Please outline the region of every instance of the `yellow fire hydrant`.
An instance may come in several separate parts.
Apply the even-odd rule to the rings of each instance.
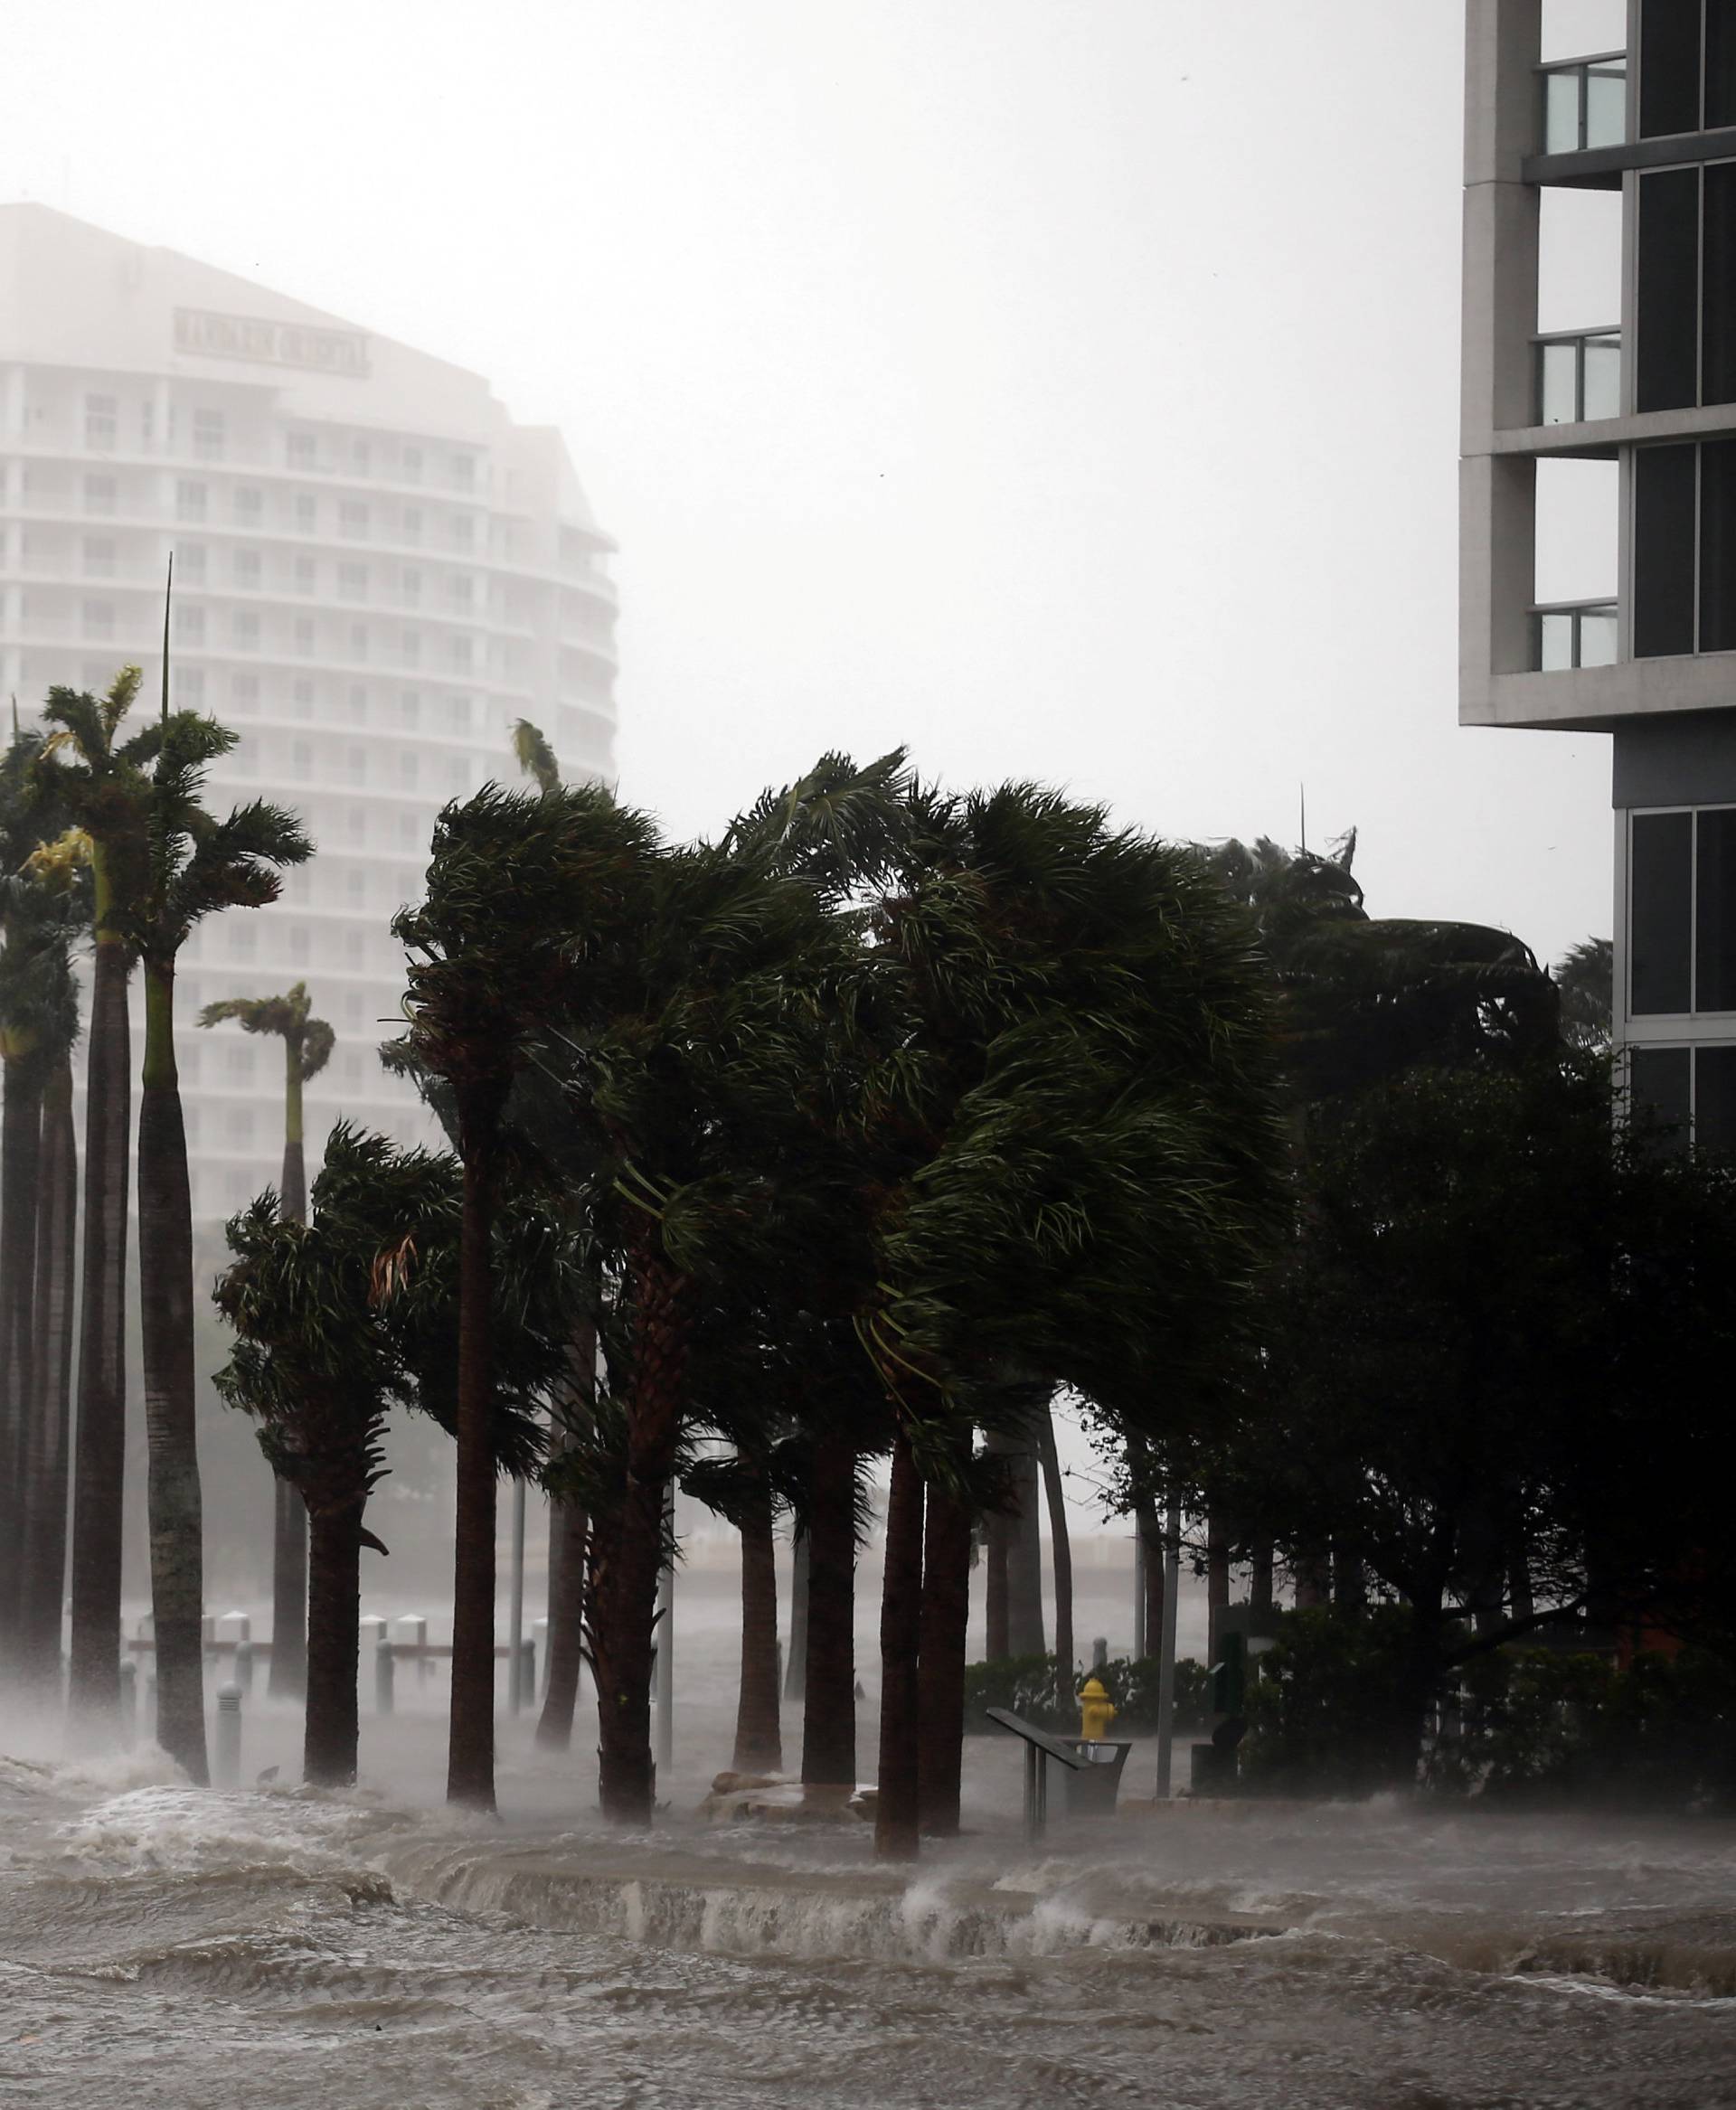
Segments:
[[[1104,1738],[1118,1712],[1101,1681],[1093,1675],[1080,1690],[1081,1719],[1080,1738],[1086,1741],[1099,1741]]]

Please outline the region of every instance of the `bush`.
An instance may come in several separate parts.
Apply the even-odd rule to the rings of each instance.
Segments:
[[[1258,1674],[1250,1680],[1247,1701],[1249,1729],[1240,1753],[1241,1779],[1250,1789],[1295,1795],[1363,1795],[1393,1784],[1395,1702],[1408,1651],[1411,1616],[1402,1606],[1370,1608],[1319,1607],[1281,1615],[1275,1646],[1258,1660]]]
[[[1113,1659],[1099,1669],[1078,1672],[1070,1683],[1060,1677],[1055,1657],[1044,1655],[985,1661],[966,1667],[966,1733],[981,1733],[994,1728],[986,1712],[989,1707],[1002,1707],[1053,1733],[1077,1735],[1080,1725],[1079,1688],[1093,1674],[1101,1680],[1118,1712],[1110,1731],[1117,1738],[1156,1733],[1159,1667],[1157,1658]],[[1175,1666],[1175,1735],[1197,1733],[1209,1719],[1206,1668],[1193,1659],[1179,1659]]]

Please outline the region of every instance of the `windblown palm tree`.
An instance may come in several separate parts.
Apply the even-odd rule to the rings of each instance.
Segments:
[[[201,1499],[195,1435],[192,1219],[185,1134],[175,1050],[174,982],[180,948],[199,921],[228,908],[266,906],[281,892],[280,869],[307,860],[313,847],[292,815],[262,802],[250,802],[218,820],[201,804],[205,772],[238,741],[233,731],[191,711],[168,712],[165,673],[164,713],[153,734],[146,878],[121,926],[144,964],[146,1021],[138,1152],[141,1250],[149,1256],[142,1304],[153,1602],[158,1684],[158,1740],[198,1783],[207,1778],[203,1689],[203,1559]]]
[[[52,689],[43,712],[50,729],[36,771],[40,786],[90,840],[95,941],[87,1061],[85,1165],[71,1560],[71,1711],[81,1733],[99,1736],[113,1729],[119,1691],[121,1561],[126,1419],[126,1284],[131,1154],[131,1098],[128,984],[136,956],[125,924],[148,881],[149,757],[156,750],[154,727],[122,740],[120,731],[139,688],[139,669],[127,666],[101,698],[63,688]]]
[[[285,1137],[279,1191],[280,1212],[288,1222],[306,1221],[307,1206],[303,1096],[305,1085],[326,1066],[335,1041],[330,1023],[313,1016],[306,984],[297,982],[284,996],[227,999],[204,1006],[198,1022],[203,1029],[234,1019],[250,1033],[273,1035],[283,1041],[285,1056]],[[299,1699],[305,1688],[307,1640],[307,1512],[294,1485],[278,1476],[274,1479],[273,1622],[269,1691],[273,1697]]]
[[[450,1155],[397,1150],[384,1139],[339,1125],[329,1139],[307,1225],[284,1220],[267,1193],[231,1222],[227,1236],[237,1258],[217,1285],[217,1305],[238,1334],[233,1356],[215,1381],[228,1403],[254,1416],[267,1457],[305,1505],[311,1527],[310,1609],[304,1769],[310,1784],[331,1785],[353,1781],[356,1769],[359,1562],[362,1548],[387,1550],[363,1523],[369,1493],[385,1470],[381,1440],[393,1407],[425,1411],[452,1428],[462,1174]],[[517,1220],[504,1242],[498,1396],[490,1441],[500,1462],[520,1472],[534,1465],[542,1445],[533,1416],[558,1367],[562,1331],[547,1318],[561,1262],[542,1226]]]

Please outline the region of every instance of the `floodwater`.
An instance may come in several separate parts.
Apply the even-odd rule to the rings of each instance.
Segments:
[[[502,1725],[501,1823],[451,1817],[439,1806],[444,1692],[405,1681],[390,1723],[364,1716],[363,1783],[352,1794],[315,1796],[293,1786],[296,1724],[288,1713],[250,1702],[244,1778],[277,1763],[280,1780],[233,1794],[192,1792],[154,1748],[79,1765],[0,1711],[0,2104],[139,2110],[341,2105],[347,2110],[652,2110],[747,2105],[805,2110],[1035,2110],[1062,2104],[1277,2110],[1704,2110],[1736,2103],[1736,1828],[1684,1822],[1425,1815],[1388,1804],[1212,1813],[1175,1809],[1052,1830],[1033,1849],[1018,1830],[1019,1752],[1005,1739],[971,1741],[965,1837],[905,1873],[876,1870],[864,1827],[707,1828],[693,1809],[707,1773],[728,1759],[727,1653],[692,1626],[670,1807],[655,1835],[622,1838],[594,1819],[594,1731],[582,1716],[571,1758],[533,1754],[526,1719]],[[1134,1750],[1128,1794],[1150,1793],[1151,1752]]]

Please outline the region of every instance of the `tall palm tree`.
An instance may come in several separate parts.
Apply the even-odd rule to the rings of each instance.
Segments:
[[[1609,1046],[1613,1008],[1613,941],[1591,937],[1575,944],[1554,967],[1552,977],[1560,992],[1564,1037],[1574,1046],[1602,1050]]]
[[[50,728],[36,770],[42,787],[90,840],[95,943],[89,1031],[71,1564],[71,1711],[82,1734],[100,1736],[113,1729],[119,1693],[121,1561],[126,1426],[126,1286],[131,1154],[131,1099],[128,988],[136,955],[125,924],[149,879],[149,758],[156,729],[119,737],[141,681],[137,667],[126,667],[101,698],[64,688],[51,689],[43,715]]]
[[[234,1019],[246,1032],[276,1036],[283,1041],[285,1057],[285,1136],[279,1190],[280,1210],[286,1221],[304,1222],[307,1213],[303,1096],[305,1085],[326,1067],[335,1046],[335,1032],[327,1022],[313,1017],[306,984],[298,982],[283,996],[226,999],[205,1006],[197,1022],[204,1029]],[[269,1691],[272,1696],[293,1700],[303,1696],[306,1675],[307,1561],[306,1508],[292,1483],[274,1475],[273,1617]]]
[[[648,824],[599,787],[555,787],[540,798],[510,795],[491,785],[466,804],[447,808],[437,822],[424,904],[398,917],[392,928],[410,955],[406,1001],[408,1055],[451,1095],[464,1176],[458,1360],[458,1520],[455,1552],[453,1687],[448,1779],[448,1800],[488,1809],[494,1806],[494,1646],[495,1462],[489,1434],[495,1389],[491,1250],[506,1101],[515,1076],[531,1065],[552,1010],[563,1004],[571,979],[588,966],[588,937],[637,881],[652,838]]]
[[[262,802],[250,802],[218,821],[201,803],[207,768],[238,742],[232,730],[191,711],[168,712],[165,659],[164,708],[153,744],[146,881],[123,923],[145,970],[146,1022],[138,1151],[141,1251],[149,1256],[142,1302],[152,1587],[158,1687],[158,1736],[164,1748],[201,1785],[208,1778],[203,1691],[203,1557],[201,1494],[196,1446],[192,1216],[185,1133],[175,1048],[175,990],[177,956],[194,927],[207,916],[231,908],[267,906],[281,893],[280,871],[312,855],[312,845],[292,814]]]

